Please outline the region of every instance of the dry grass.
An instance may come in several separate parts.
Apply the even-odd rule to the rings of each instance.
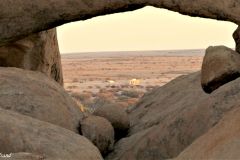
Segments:
[[[124,107],[134,106],[143,95],[144,93],[152,91],[155,88],[163,85],[182,74],[187,74],[195,71],[200,70],[203,57],[199,56],[148,56],[147,54],[144,56],[134,56],[102,57],[99,55],[92,57],[86,57],[74,58],[68,59],[66,55],[62,60],[65,87],[68,92],[86,108],[96,108],[111,103],[118,104]],[[129,85],[129,81],[133,79],[140,79],[140,85]]]

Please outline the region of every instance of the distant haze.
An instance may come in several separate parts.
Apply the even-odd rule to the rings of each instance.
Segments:
[[[234,49],[234,42],[232,38],[232,34],[237,26],[232,23],[213,20],[209,19],[197,18],[181,15],[175,12],[172,12],[167,10],[150,7],[146,7],[136,11],[116,14],[98,17],[88,20],[68,24],[58,27],[58,36],[61,53],[88,52],[111,51],[130,51],[153,50],[164,50],[187,49],[204,49],[211,45],[225,45]]]

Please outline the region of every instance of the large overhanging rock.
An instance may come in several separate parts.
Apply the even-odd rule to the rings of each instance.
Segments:
[[[57,40],[56,29],[51,29],[51,30],[39,32],[31,35],[25,38],[9,44],[0,47],[0,67],[14,67],[42,72],[62,85],[63,81],[62,69],[58,44]]]
[[[240,24],[240,2],[237,0],[220,0],[216,1],[210,0],[149,0],[67,0],[43,0],[39,1],[27,0],[1,0],[0,7],[0,45],[18,39],[27,35],[49,29],[71,21],[84,20],[97,16],[119,12],[135,10],[148,5],[160,8],[164,8],[184,14],[188,15],[230,21]]]

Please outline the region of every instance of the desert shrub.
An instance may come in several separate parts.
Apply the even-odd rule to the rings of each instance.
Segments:
[[[124,96],[120,96],[116,102],[119,106],[121,106],[125,108],[132,106],[135,106],[139,100],[139,98],[132,98]]]
[[[74,97],[74,98],[82,103],[86,103],[86,102],[90,101],[90,100],[92,97],[92,93],[91,92],[77,93],[75,92],[70,94],[72,95],[70,96]]]
[[[130,98],[124,95],[119,95],[118,98],[119,101],[126,101]]]
[[[101,92],[97,93],[97,97],[99,97],[103,99],[113,100],[114,98],[114,92],[108,91],[103,91],[105,92]]]
[[[99,91],[99,93],[104,93],[109,91],[104,88],[101,88]]]
[[[150,86],[146,86],[146,90],[148,91],[152,91],[153,90],[155,86],[149,85]]]
[[[138,85],[135,87],[142,89],[146,88],[142,85]]]
[[[114,103],[113,102],[113,101],[107,98],[101,97],[96,97],[90,105],[89,103],[90,106],[89,107],[94,109],[95,111],[95,109],[106,105]]]
[[[123,101],[119,101],[118,103],[117,101],[117,105],[118,105],[124,108],[126,108],[130,105],[128,103]]]
[[[122,93],[122,95],[127,97],[134,98],[138,98],[142,96],[143,92],[135,90],[123,90]]]
[[[72,82],[75,83],[79,81],[77,78],[73,78]]]
[[[129,98],[127,101],[128,105],[131,106],[135,105],[138,101],[140,99],[134,98]]]
[[[97,85],[96,86],[97,89],[101,89],[101,86]]]
[[[88,113],[92,114],[94,111],[93,109],[86,105],[85,105],[75,98],[73,97],[74,100],[78,106],[80,108],[81,112]]]
[[[119,86],[122,88],[129,88],[129,85],[128,84],[124,84]]]
[[[67,89],[71,89],[69,90],[77,88],[79,86],[72,85],[70,86],[68,86]]]

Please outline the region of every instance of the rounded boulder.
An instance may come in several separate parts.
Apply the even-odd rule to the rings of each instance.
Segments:
[[[14,160],[16,159],[15,156],[21,158],[21,160],[26,160],[30,157],[33,156],[32,159],[36,158],[36,156],[25,154],[19,154],[15,155],[14,153],[24,152],[28,153],[32,153],[40,156],[47,160],[102,160],[102,157],[98,149],[86,138],[69,130],[63,128],[49,123],[45,122],[14,112],[0,109],[0,128],[1,132],[0,137],[0,154],[12,154]]]
[[[97,116],[103,117],[107,119],[112,125],[114,129],[115,133],[115,139],[118,140],[124,137],[128,134],[128,131],[130,127],[130,121],[128,115],[123,108],[117,105],[113,104],[107,104],[109,105],[105,105],[96,109],[93,114]]]
[[[204,57],[202,66],[201,79],[201,83],[203,90],[207,93],[211,93],[220,87],[231,81],[232,81],[240,77],[240,65],[239,60],[240,62],[240,57],[239,53],[234,51],[231,49],[224,46],[216,46],[214,47],[209,47],[206,51],[205,57]]]
[[[55,81],[51,79],[42,73],[38,72],[30,71],[14,68],[0,68],[0,108],[13,111],[44,121],[54,124],[78,133],[79,122],[83,117],[83,115],[75,101],[72,98],[64,89],[64,88]]]
[[[113,149],[114,141],[114,130],[110,122],[104,118],[103,117],[95,116],[88,116],[81,121],[81,131],[82,135],[90,140],[94,145],[98,147],[98,148],[102,154],[102,155],[106,155],[107,153]]]

